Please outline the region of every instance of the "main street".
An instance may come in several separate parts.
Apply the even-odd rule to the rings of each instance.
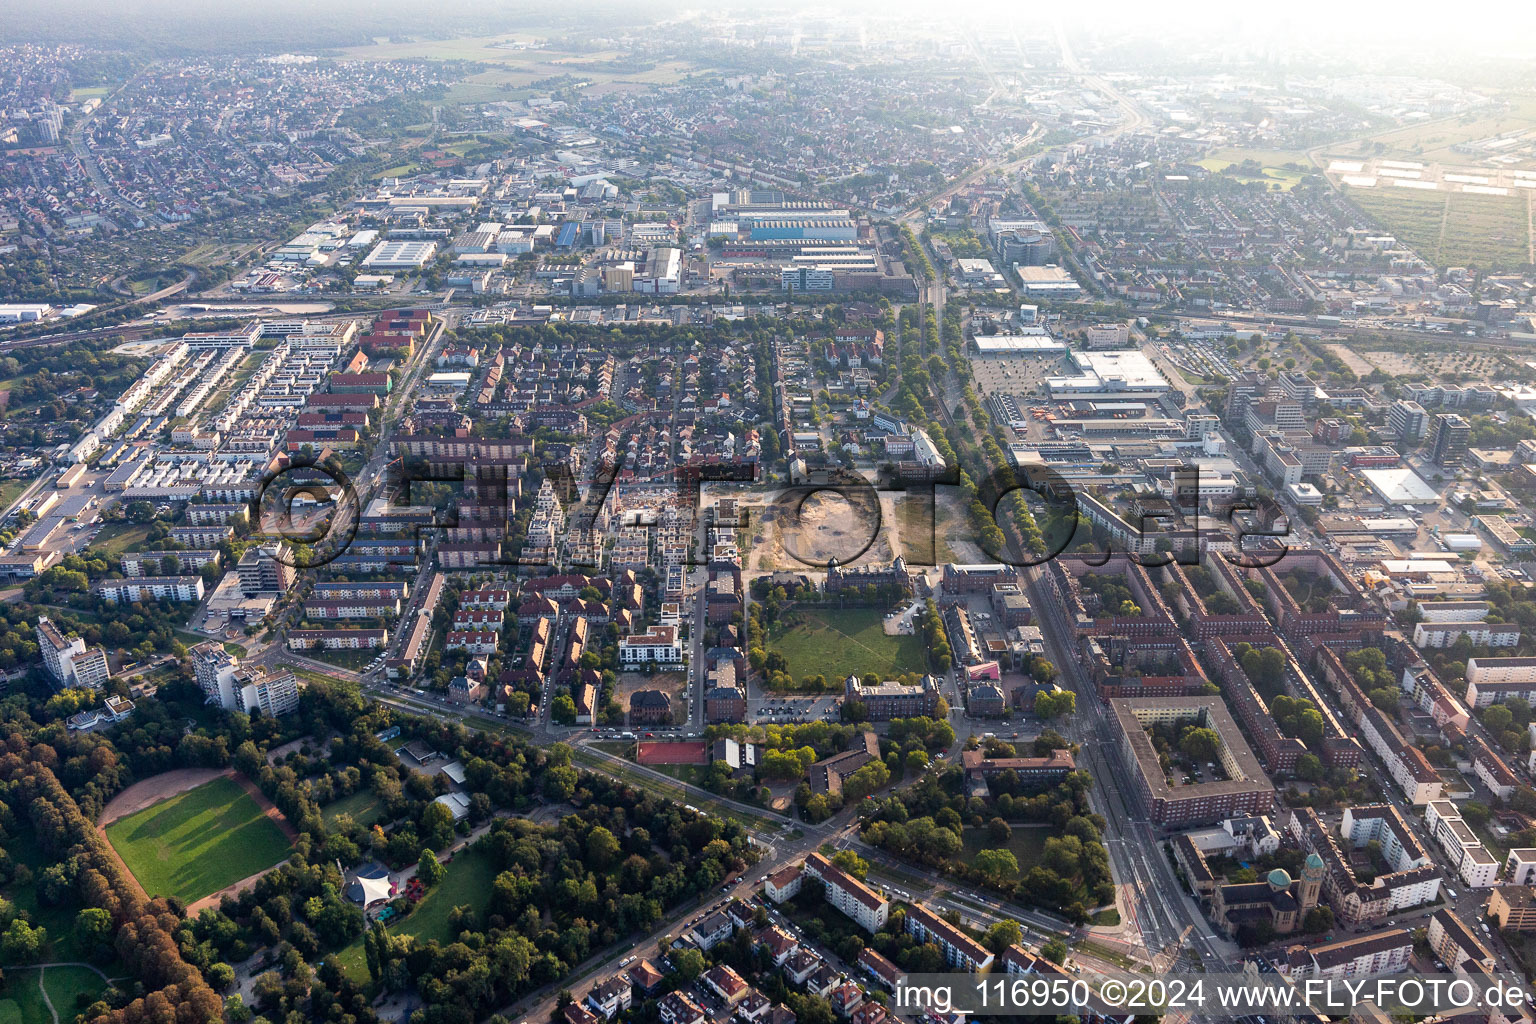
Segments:
[[[1077,712],[1064,727],[1066,736],[1081,746],[1079,765],[1094,776],[1096,784],[1090,795],[1095,811],[1107,821],[1104,836],[1114,875],[1150,958],[1188,941],[1202,963],[1213,967],[1227,959],[1232,948],[1213,932],[1181,886],[1154,827],[1145,817],[1132,776],[1123,762],[1119,746],[1093,684],[1084,677],[1061,603],[1050,594],[1038,566],[1024,570],[1032,605],[1044,613],[1039,619],[1049,658],[1077,695]]]

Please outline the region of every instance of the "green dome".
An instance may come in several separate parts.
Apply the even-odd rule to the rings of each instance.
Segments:
[[[1284,869],[1276,868],[1269,873],[1268,878],[1269,885],[1276,890],[1281,890],[1288,889],[1292,881],[1289,875]]]
[[[1310,853],[1305,860],[1305,867],[1311,869],[1322,870],[1325,866],[1323,860],[1315,853]]]

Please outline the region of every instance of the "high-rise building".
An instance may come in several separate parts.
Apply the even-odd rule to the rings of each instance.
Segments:
[[[227,710],[238,710],[248,714],[257,712],[274,717],[296,710],[299,702],[299,685],[293,673],[285,671],[273,672],[261,667],[245,668],[216,641],[206,641],[191,648],[189,652],[198,684],[205,694],[205,702],[219,705]]]
[[[280,595],[292,587],[296,577],[295,569],[288,561],[288,557],[282,544],[256,546],[246,549],[239,561],[236,569],[242,594],[247,597],[266,595]]]
[[[1437,465],[1445,467],[1459,467],[1467,454],[1470,437],[1470,424],[1458,414],[1440,414],[1435,417],[1434,433],[1430,445],[1431,460]]]
[[[72,664],[75,675],[75,687],[96,690],[103,688],[110,679],[110,669],[105,651],[99,646],[87,648],[72,659]]]
[[[1426,411],[1417,401],[1400,400],[1393,403],[1389,410],[1387,423],[1389,432],[1401,442],[1415,444],[1421,440],[1427,431],[1428,415]]]
[[[74,634],[64,635],[48,617],[44,616],[39,618],[35,631],[44,663],[50,674],[61,688],[82,688],[97,689],[104,685],[111,675],[105,654],[101,647],[87,647],[82,639]]]
[[[191,660],[196,680],[206,697],[218,697],[220,693],[219,676],[224,670],[233,668],[236,662],[233,656],[218,641],[205,641],[190,648],[188,653]]]

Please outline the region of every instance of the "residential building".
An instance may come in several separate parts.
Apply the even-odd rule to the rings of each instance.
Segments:
[[[143,576],[99,581],[93,589],[97,596],[111,603],[131,603],[145,601],[168,600],[178,602],[195,602],[201,600],[205,591],[201,576]]]
[[[804,863],[804,873],[824,883],[826,900],[873,935],[883,926],[889,916],[889,903],[861,881],[848,874],[819,853],[809,854]]]
[[[991,965],[994,958],[993,954],[963,931],[919,904],[913,904],[908,909],[905,920],[907,932],[922,942],[934,942],[944,954],[946,962],[953,968],[974,973],[984,973]]]

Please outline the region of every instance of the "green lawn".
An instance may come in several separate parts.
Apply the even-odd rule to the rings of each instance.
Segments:
[[[796,609],[785,618],[794,624],[782,632],[776,629],[768,647],[783,654],[787,662],[789,674],[796,680],[813,675],[823,675],[830,681],[842,679],[851,674],[872,674],[887,679],[906,673],[921,673],[927,670],[925,650],[920,636],[887,636],[883,630],[883,614],[879,610],[859,608],[855,609]]]
[[[45,968],[43,982],[49,998],[61,1021],[68,1021],[92,1002],[99,998],[106,989],[106,984],[95,971],[82,967],[65,966]],[[82,994],[86,997],[83,1001],[79,998]]]
[[[366,667],[380,652],[374,649],[362,649],[358,650],[344,649],[337,650],[315,649],[303,653],[310,658],[353,671],[359,671]]]
[[[1013,852],[1019,864],[1021,875],[1039,862],[1046,838],[1051,834],[1051,829],[1045,826],[1013,826],[1006,848]],[[963,833],[964,856],[968,862],[981,850],[996,848],[997,844],[992,842],[985,828],[966,828]]]
[[[107,829],[107,837],[149,895],[171,895],[188,904],[284,860],[291,848],[285,836],[233,779],[219,778],[110,824]]]
[[[78,103],[91,98],[103,98],[111,91],[112,85],[102,85],[79,87],[71,89],[70,101]]]
[[[322,808],[322,817],[327,828],[332,827],[339,816],[343,814],[351,816],[354,821],[365,826],[373,823],[382,813],[381,800],[370,790],[362,789],[350,795],[331,802]]]
[[[462,904],[481,910],[497,873],[489,856],[473,851],[460,851],[447,866],[446,874],[441,884],[429,892],[410,914],[389,929],[397,934],[412,935],[424,942],[435,939],[442,944],[448,944],[452,938],[449,933],[448,918],[453,908]],[[343,971],[355,980],[367,981],[366,962],[360,938],[337,954],[334,960]]]
[[[150,528],[148,524],[136,524],[123,521],[109,523],[103,526],[91,541],[90,549],[101,553],[114,560],[118,559],[124,552],[136,550],[145,542]]]
[[[15,968],[4,971],[4,984],[0,986],[0,1024],[44,1024],[52,1020],[47,1010],[38,981],[38,968]]]

